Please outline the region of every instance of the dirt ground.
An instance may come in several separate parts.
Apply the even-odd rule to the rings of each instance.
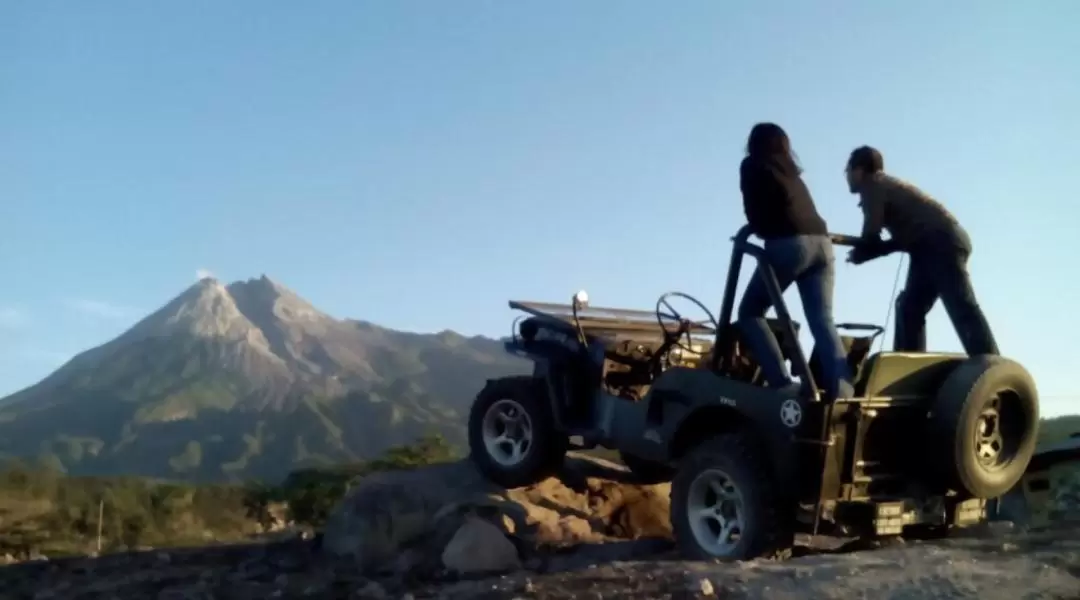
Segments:
[[[806,551],[803,556],[784,561],[760,561],[731,564],[687,562],[665,557],[658,560],[604,563],[576,570],[539,574],[515,574],[490,583],[490,589],[480,591],[473,582],[427,588],[416,598],[467,598],[484,591],[489,598],[539,597],[548,598],[705,598],[709,597],[772,600],[812,598],[833,599],[907,599],[968,598],[1014,600],[1030,598],[1080,598],[1080,523],[1063,524],[1051,531],[1036,532],[1016,530],[1005,523],[946,540],[931,542],[892,542],[880,548],[857,551]]]
[[[591,599],[616,598],[660,599],[699,598],[834,598],[838,599],[965,598],[1016,600],[1031,598],[1080,598],[1080,523],[1059,523],[1053,530],[1031,531],[1008,527],[1007,523],[938,542],[893,542],[881,548],[852,552],[819,543],[816,549],[803,549],[800,556],[781,562],[762,561],[732,564],[684,562],[659,546],[646,547],[649,559],[610,560],[642,553],[641,549],[624,551],[593,547],[535,562],[522,572],[490,578],[463,580],[406,581],[400,578],[368,579],[347,563],[330,559],[318,551],[316,542],[298,540],[268,544],[150,552],[23,563],[0,568],[0,597],[7,599],[117,599],[138,598],[183,599],[218,598],[263,600],[273,598],[429,598],[452,599],[572,598]]]

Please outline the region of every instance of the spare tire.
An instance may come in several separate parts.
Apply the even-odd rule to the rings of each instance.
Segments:
[[[1014,361],[1000,356],[983,355],[969,358],[960,364],[946,379],[939,391],[930,415],[930,445],[937,454],[929,457],[929,465],[949,488],[967,497],[989,499],[1004,495],[1021,479],[1036,449],[1039,418],[1039,401],[1034,381],[1025,368]]]

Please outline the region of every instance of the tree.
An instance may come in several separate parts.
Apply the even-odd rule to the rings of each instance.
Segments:
[[[372,470],[386,470],[409,469],[435,464],[453,461],[458,458],[458,454],[454,447],[449,444],[442,434],[432,434],[421,438],[414,443],[391,448],[384,453],[382,457],[371,462],[370,466]]]
[[[317,526],[322,526],[333,509],[349,489],[350,482],[369,473],[378,471],[406,470],[455,460],[458,456],[455,450],[442,435],[435,434],[421,438],[414,443],[390,448],[381,457],[370,462],[357,465],[345,465],[328,469],[305,469],[291,472],[281,486],[277,496],[286,502],[290,519],[296,522]],[[253,495],[249,501],[256,511],[261,504],[260,492]]]

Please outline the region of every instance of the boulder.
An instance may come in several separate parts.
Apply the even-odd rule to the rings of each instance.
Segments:
[[[511,571],[521,568],[521,562],[516,547],[500,528],[486,520],[470,516],[460,527],[443,550],[441,557],[443,566],[453,572],[470,575]]]
[[[448,544],[456,538],[467,521],[481,519],[497,528],[517,550],[519,555],[539,549],[620,540],[671,539],[669,484],[637,484],[623,466],[582,454],[570,453],[560,474],[526,487],[506,490],[486,480],[468,459],[414,470],[375,473],[358,479],[329,517],[324,530],[322,549],[334,555],[351,557],[364,570],[403,570],[403,561],[412,565],[443,561]],[[474,535],[479,526],[473,524],[467,535]]]

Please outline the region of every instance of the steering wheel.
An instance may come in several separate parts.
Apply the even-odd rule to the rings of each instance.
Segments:
[[[711,327],[715,332],[719,327],[715,316],[697,299],[687,294],[680,292],[669,292],[664,294],[658,299],[655,310],[658,322],[667,339],[688,352],[695,352],[692,343],[691,330],[693,326],[704,327]],[[679,297],[687,300],[696,305],[708,316],[708,320],[694,321],[686,319],[672,307],[668,300],[669,297]],[[665,324],[665,318],[677,322],[677,327],[673,330],[668,328]],[[661,307],[666,308],[670,313],[662,312]]]

